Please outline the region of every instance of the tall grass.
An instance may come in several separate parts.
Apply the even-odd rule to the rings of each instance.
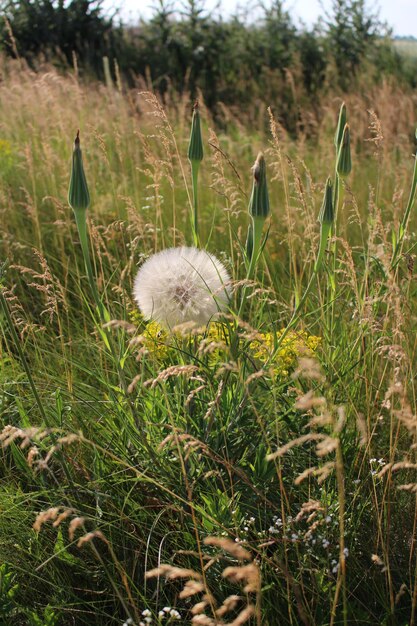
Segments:
[[[193,242],[189,216],[194,204],[187,152],[191,115],[190,100],[173,97],[165,110],[152,93],[78,82],[77,75],[35,74],[19,65],[4,64],[0,95],[0,164],[2,300],[0,347],[1,412],[0,515],[0,591],[8,624],[120,624],[177,621],[164,607],[180,612],[182,623],[219,624],[414,624],[417,604],[416,503],[416,293],[414,273],[415,218],[414,209],[393,265],[393,237],[403,220],[412,178],[415,101],[386,83],[364,96],[346,96],[352,139],[353,172],[340,189],[337,241],[333,239],[301,313],[296,332],[321,338],[315,357],[301,354],[297,363],[288,345],[273,363],[262,357],[262,337],[286,327],[314,271],[320,231],[317,219],[327,178],[334,170],[334,135],[340,99],[325,104],[311,141],[291,141],[271,111],[258,110],[271,127],[268,135],[246,127],[226,109],[223,127],[215,126],[201,102],[205,157],[199,172],[199,240],[223,261],[234,279],[233,302],[221,336],[187,334],[171,340],[149,333],[132,300],[132,279],[138,265],[154,251]],[[89,224],[97,288],[111,320],[104,331],[88,282],[74,218],[66,200],[73,136],[79,127],[90,194]],[[268,239],[254,279],[248,281],[244,254],[251,183],[250,168],[259,150],[266,156],[271,214]],[[238,319],[242,289],[246,296]]]

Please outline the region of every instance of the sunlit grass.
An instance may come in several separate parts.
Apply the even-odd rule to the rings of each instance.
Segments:
[[[398,252],[393,256],[408,200],[413,171],[412,144],[414,116],[413,101],[386,84],[363,100],[354,94],[346,99],[352,142],[353,173],[340,184],[337,235],[327,246],[322,265],[315,273],[321,228],[318,219],[328,176],[335,177],[334,133],[341,99],[330,100],[313,135],[291,140],[270,113],[271,133],[264,135],[233,118],[215,124],[201,105],[204,156],[198,177],[198,236],[200,243],[223,262],[232,277],[231,304],[222,319],[204,328],[172,333],[140,317],[132,293],[134,275],[147,256],[168,247],[194,243],[190,217],[194,210],[191,174],[187,157],[191,112],[187,98],[173,100],[165,111],[152,94],[125,93],[50,72],[39,75],[5,65],[5,79],[0,85],[0,167],[2,291],[6,305],[1,312],[0,363],[2,442],[0,469],[0,561],[6,563],[0,605],[11,606],[4,623],[81,624],[166,623],[181,614],[181,623],[326,624],[413,624],[417,598],[415,545],[416,343],[414,251],[416,221],[413,210]],[[66,200],[73,138],[79,127],[91,200],[88,222],[97,290],[111,321],[103,325],[85,269],[75,221]],[[253,162],[261,149],[265,156],[271,214],[263,230],[269,237],[250,277],[246,249]],[[279,342],[292,318],[295,324]]]

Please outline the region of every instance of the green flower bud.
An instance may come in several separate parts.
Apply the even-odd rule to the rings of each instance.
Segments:
[[[319,215],[318,220],[321,225],[332,225],[334,220],[333,195],[332,182],[329,176],[327,180],[326,185],[323,201]]]
[[[342,178],[347,177],[350,173],[352,169],[351,155],[350,146],[350,132],[349,125],[345,124],[337,158],[337,174]]]
[[[266,165],[264,157],[262,153],[259,153],[254,165],[252,169],[253,173],[253,186],[248,209],[251,216],[255,218],[258,217],[265,218],[269,215],[270,211],[268,191],[266,177]]]
[[[344,102],[343,102],[340,108],[339,116],[338,121],[337,127],[334,139],[336,150],[338,152],[340,147],[343,136],[343,132],[347,121],[347,115],[346,106]]]
[[[329,177],[327,181],[322,205],[318,219],[320,223],[320,237],[319,248],[314,268],[316,274],[320,269],[323,263],[328,239],[331,232],[334,220],[333,197],[332,182]]]
[[[82,154],[80,147],[79,130],[75,139],[72,160],[72,164],[71,175],[68,194],[68,200],[70,205],[74,211],[82,210],[86,210],[90,203],[90,199],[88,187],[83,167]]]
[[[191,161],[202,161],[204,156],[203,147],[201,128],[198,101],[196,101],[193,108],[193,114],[192,121],[190,138],[188,150],[188,159]]]

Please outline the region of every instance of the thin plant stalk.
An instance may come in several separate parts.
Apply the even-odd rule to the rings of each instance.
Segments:
[[[411,211],[415,201],[417,189],[417,153],[414,158],[414,166],[412,182],[409,197],[402,221],[401,221],[395,241],[391,263],[391,268],[394,269],[398,263],[398,257],[402,247],[404,240]],[[416,138],[417,136],[417,130],[416,132]]]
[[[45,411],[32,376],[30,369],[25,356],[11,316],[8,304],[3,292],[2,286],[0,284],[0,300],[1,308],[6,319],[13,341],[18,353],[20,361],[24,369],[37,406],[40,414],[47,427],[53,426],[49,421]]]
[[[80,241],[85,266],[92,294],[102,322],[109,321],[109,317],[98,292],[92,266],[88,240],[87,224],[85,215],[79,211],[74,211],[75,218]]]

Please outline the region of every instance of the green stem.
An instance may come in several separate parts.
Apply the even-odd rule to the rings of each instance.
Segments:
[[[247,273],[247,281],[249,281],[253,278],[257,264],[259,259],[262,235],[265,218],[263,217],[252,217],[252,249],[251,256]],[[243,287],[240,306],[238,313],[240,319],[243,308],[247,289],[247,284]]]
[[[96,279],[95,279],[92,267],[88,239],[86,217],[86,212],[83,210],[75,210],[74,212],[78,231],[85,265],[90,286],[102,322],[108,321],[104,307],[99,295],[96,284]]]

